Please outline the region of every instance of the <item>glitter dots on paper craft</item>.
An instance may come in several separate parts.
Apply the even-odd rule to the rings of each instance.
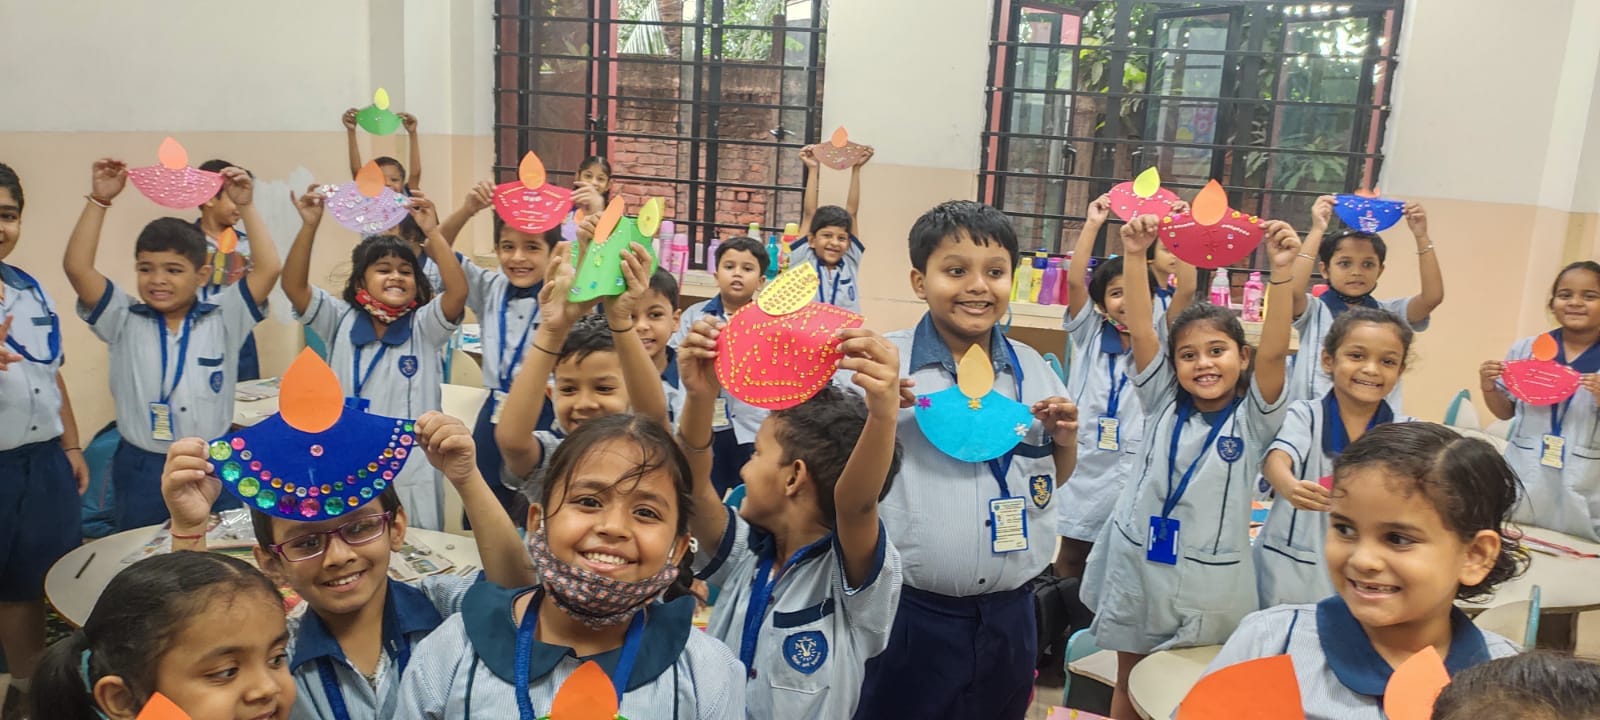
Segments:
[[[209,454],[212,460],[220,461],[225,460],[231,456],[233,452],[228,443],[220,440],[210,444],[209,449]]]
[[[259,481],[255,478],[251,477],[245,477],[240,480],[238,484],[238,491],[240,495],[248,499],[256,496],[260,489]]]
[[[368,441],[377,440],[378,446],[360,452],[372,452],[353,473],[339,475],[343,479],[332,482],[321,482],[316,479],[329,462],[340,462],[341,446],[326,441],[299,440],[297,449],[281,451],[273,446],[280,436],[252,437],[245,432],[207,444],[207,453],[217,464],[219,476],[230,491],[260,509],[281,517],[300,520],[313,520],[342,515],[377,496],[393,482],[403,468],[411,446],[415,445],[414,422],[385,418],[381,435]],[[281,464],[273,461],[282,452],[298,453],[298,459],[289,454]]]

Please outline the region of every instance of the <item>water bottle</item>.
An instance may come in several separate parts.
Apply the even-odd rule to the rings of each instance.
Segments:
[[[1037,302],[1042,305],[1055,305],[1059,298],[1061,280],[1061,259],[1052,257],[1047,260],[1047,265],[1043,273]]]
[[[1265,295],[1265,288],[1260,271],[1251,273],[1243,289],[1243,320],[1251,322],[1261,322],[1263,318],[1263,303]]]
[[[1040,302],[1039,296],[1043,287],[1044,273],[1048,264],[1048,257],[1043,250],[1035,251],[1030,270],[1031,276],[1030,294],[1025,300],[1035,303]]]
[[[765,274],[766,279],[770,281],[776,277],[780,270],[780,250],[779,237],[776,233],[768,236],[766,248],[768,256],[768,262]],[[752,222],[752,229],[758,231],[760,229]]]
[[[1208,300],[1212,304],[1225,308],[1231,308],[1231,289],[1226,268],[1219,268],[1214,273],[1210,287]]]

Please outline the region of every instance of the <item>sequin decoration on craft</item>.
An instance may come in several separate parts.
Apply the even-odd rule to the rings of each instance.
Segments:
[[[1165,217],[1171,214],[1173,206],[1181,199],[1174,193],[1160,186],[1160,172],[1153,166],[1140,173],[1134,181],[1121,183],[1113,187],[1109,192],[1111,211],[1124,221],[1128,221],[1138,216],[1147,215],[1155,215]]]
[[[835,130],[828,142],[819,143],[811,146],[814,157],[823,165],[836,170],[844,170],[854,166],[867,154],[867,146],[851,142],[847,130],[841,126]]]
[[[1556,341],[1550,333],[1544,333],[1534,340],[1531,359],[1508,361],[1500,379],[1508,392],[1521,401],[1536,406],[1548,406],[1565,401],[1576,393],[1581,385],[1581,375],[1574,369],[1556,361],[1558,350]]]
[[[343,397],[336,375],[319,356],[307,348],[295,359],[280,381],[280,411],[255,426],[212,440],[207,450],[225,489],[250,506],[273,516],[299,521],[315,521],[341,516],[381,494],[400,472],[416,442],[414,421],[368,414]]]
[[[399,224],[408,215],[407,198],[388,187],[384,180],[382,170],[375,161],[369,161],[357,174],[354,181],[335,186],[322,185],[326,208],[340,224],[362,235],[380,234]]]
[[[1226,667],[1204,677],[1192,687],[1179,705],[1175,716],[1177,720],[1304,720],[1306,716],[1302,706],[1300,690],[1292,659],[1286,654],[1251,660]]]
[[[161,143],[158,152],[158,165],[148,166],[128,169],[128,178],[143,195],[157,204],[172,209],[193,209],[213,198],[222,187],[224,180],[219,173],[202,170],[188,166],[189,157],[185,148],[172,137],[167,137]]]
[[[397,113],[390,110],[390,99],[385,89],[381,87],[374,92],[373,103],[357,111],[356,122],[369,133],[375,135],[388,135],[397,131],[404,123]]]
[[[1159,238],[1181,260],[1201,268],[1212,269],[1229,266],[1246,259],[1263,239],[1262,220],[1229,207],[1227,196],[1219,183],[1213,179],[1198,194],[1191,206],[1190,212],[1166,217],[1161,220]]]
[[[983,462],[1003,456],[1024,440],[1034,420],[1027,405],[995,391],[995,373],[988,353],[975,344],[964,355],[957,366],[957,386],[919,397],[913,409],[919,428],[930,443],[946,454],[964,462]]]
[[[549,183],[545,166],[535,153],[529,152],[525,154],[519,165],[518,179],[496,186],[493,201],[496,213],[506,224],[519,231],[530,234],[541,234],[559,226],[573,208],[572,191]]]
[[[646,271],[647,276],[655,271],[659,264],[650,238],[641,232],[636,219],[622,216],[624,201],[620,197],[613,200],[597,223],[595,236],[588,245],[587,250],[579,243],[572,243],[570,260],[576,271],[569,297],[572,302],[584,302],[598,298],[621,295],[627,288],[623,268],[623,255],[633,243],[639,243],[650,257],[650,264]]]
[[[1342,194],[1335,196],[1334,211],[1342,221],[1351,228],[1371,233],[1379,232],[1395,225],[1404,215],[1404,201],[1381,198],[1375,190],[1369,191],[1359,190],[1351,194]]]
[[[847,310],[814,301],[820,281],[812,264],[797,264],[773,280],[757,295],[756,299],[734,314],[719,335],[715,371],[720,382],[730,395],[756,407],[777,410],[793,407],[814,396],[830,381],[842,356],[837,349],[839,329],[860,327],[864,318]]]
[[[553,699],[550,713],[539,720],[627,720],[619,714],[619,700],[614,683],[597,663],[591,660],[583,663],[564,680]]]

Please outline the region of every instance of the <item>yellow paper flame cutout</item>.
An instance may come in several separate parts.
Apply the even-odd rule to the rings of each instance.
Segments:
[[[964,355],[958,364],[957,371],[957,384],[964,396],[977,400],[987,395],[993,388],[995,377],[993,368],[988,353],[977,345],[973,345]]]
[[[636,221],[636,225],[640,233],[646,237],[654,237],[662,221],[664,201],[658,197],[651,197],[640,209]]]
[[[380,87],[374,92],[373,101],[374,106],[381,110],[387,110],[390,106],[390,99],[386,89]]]
[[[1135,195],[1141,198],[1151,198],[1160,188],[1161,178],[1156,167],[1152,166],[1139,174],[1133,184],[1133,190]]]
[[[812,263],[796,264],[772,280],[757,296],[756,304],[764,312],[773,316],[787,315],[799,311],[815,298],[820,286],[820,279]]]

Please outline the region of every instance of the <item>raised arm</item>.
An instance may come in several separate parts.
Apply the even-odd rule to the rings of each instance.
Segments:
[[[870,161],[874,153],[873,147],[866,147],[863,156],[851,167],[851,177],[847,199],[846,209],[851,219],[853,229],[859,234],[860,179],[861,167]]]
[[[495,433],[495,438],[508,472],[516,478],[526,478],[543,463],[543,447],[533,436],[547,393],[550,378],[562,347],[573,324],[587,311],[587,307],[566,302],[575,275],[568,261],[569,245],[563,242],[553,250],[546,271],[546,281],[539,297],[543,321],[535,333],[531,347],[508,392]]]
[[[1312,225],[1296,257],[1293,268],[1294,280],[1290,285],[1293,295],[1293,318],[1299,318],[1305,311],[1309,302],[1308,292],[1312,276],[1316,269],[1318,252],[1330,224],[1337,198],[1330,195],[1324,195],[1317,198],[1311,210]]]
[[[439,295],[440,308],[445,318],[453,323],[460,322],[465,310],[469,289],[465,273],[453,249],[440,233],[438,216],[432,201],[426,198],[419,190],[411,195],[409,210],[412,217],[426,235],[424,250],[430,259],[437,264],[444,289]]]
[[[819,204],[820,182],[820,164],[814,155],[813,146],[806,146],[800,150],[799,156],[806,169],[806,177],[803,196],[801,223],[799,227],[802,234],[809,235],[812,219]]]
[[[492,205],[493,201],[494,185],[488,181],[479,181],[468,193],[459,207],[440,223],[440,233],[449,245],[453,248],[461,231],[473,216]]]
[[[409,146],[409,172],[406,183],[407,187],[413,191],[420,189],[423,168],[417,124],[417,119],[413,114],[403,112],[397,114],[408,134]]]
[[[252,255],[252,268],[245,280],[253,301],[259,306],[265,303],[273,288],[278,282],[283,263],[272,239],[270,231],[253,202],[253,179],[242,168],[230,167],[220,171],[224,178],[224,191],[238,207],[251,243]]]
[[[346,129],[347,137],[347,154],[352,179],[357,175],[363,164],[357,138],[357,119],[358,109],[349,107],[342,116],[342,122]]]
[[[183,550],[206,551],[205,534],[209,527],[211,507],[222,492],[222,485],[208,456],[206,440],[196,437],[180,438],[170,445],[162,472],[160,490],[171,519],[171,550],[176,551]]]
[[[1281,221],[1268,221],[1263,227],[1272,268],[1267,294],[1268,310],[1253,363],[1255,381],[1263,400],[1270,404],[1277,402],[1284,388],[1286,377],[1286,362],[1290,341],[1292,320],[1291,313],[1282,312],[1283,308],[1292,308],[1293,281],[1294,266],[1301,244],[1298,234],[1290,225]]]
[[[694,481],[694,511],[691,517],[690,531],[702,548],[715,547],[728,529],[727,513],[720,510],[722,501],[711,480],[712,456],[710,451],[713,435],[712,427],[714,406],[721,389],[714,371],[717,336],[725,323],[713,316],[696,321],[680,344],[678,358],[680,378],[686,392],[683,409],[678,419],[679,438],[688,458]]]
[[[1069,291],[1068,319],[1077,317],[1086,303],[1090,302],[1087,277],[1092,259],[1094,241],[1110,215],[1110,199],[1108,194],[1102,194],[1088,205],[1085,221],[1073,248],[1067,272]]]
[[[95,262],[102,227],[107,210],[116,196],[125,188],[127,180],[127,167],[122,161],[103,157],[94,163],[92,169],[91,191],[71,235],[64,255],[63,268],[78,298],[79,304],[90,308],[98,305],[107,289],[107,278],[96,269]]]
[[[425,452],[430,463],[444,474],[461,498],[479,553],[487,580],[503,587],[524,587],[537,583],[537,574],[517,529],[482,476],[476,464],[476,449],[470,429],[460,420],[436,411],[429,411],[416,420],[418,442]]]
[[[1421,291],[1407,303],[1407,322],[1412,325],[1421,325],[1444,300],[1444,285],[1437,252],[1428,232],[1427,220],[1423,206],[1414,202],[1407,202],[1404,207],[1405,218],[1417,244]]]
[[[835,530],[842,551],[845,573],[850,587],[862,587],[868,582],[878,552],[879,530],[878,502],[894,462],[896,424],[900,408],[899,352],[894,345],[875,333],[862,328],[842,331],[839,349],[845,356],[840,362],[839,369],[853,371],[852,381],[864,390],[868,416],[849,458],[835,486],[834,496],[836,520]]]
[[[293,242],[282,267],[282,288],[297,314],[305,314],[313,297],[309,277],[312,251],[316,233],[324,212],[324,198],[319,185],[311,184],[304,195],[297,196],[290,190],[290,196],[302,220],[302,225]]]
[[[1124,251],[1124,301],[1127,316],[1131,318],[1153,318],[1153,299],[1150,284],[1147,251],[1157,239],[1161,219],[1154,215],[1142,215],[1134,218],[1123,226],[1120,232]],[[1128,327],[1134,354],[1135,371],[1140,372],[1149,367],[1161,352],[1160,341],[1154,327],[1141,322],[1130,322]]]
[[[649,269],[650,257],[646,248],[638,243],[633,243],[628,252],[623,254],[623,274],[627,284],[626,292],[605,302],[606,319],[617,352],[632,411],[636,414],[648,417],[670,430],[668,407],[658,371],[635,330],[633,315],[649,285]]]

